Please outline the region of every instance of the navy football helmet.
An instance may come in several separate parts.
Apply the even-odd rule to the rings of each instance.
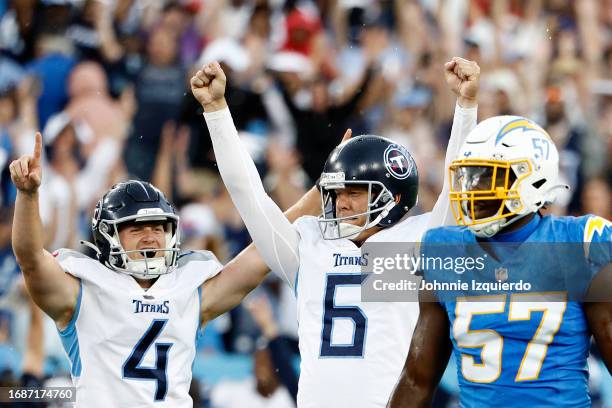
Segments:
[[[385,228],[394,225],[417,203],[418,185],[418,173],[416,165],[412,157],[405,147],[383,137],[372,135],[362,135],[350,139],[335,148],[326,161],[319,183],[323,209],[323,214],[319,218],[319,224],[324,239],[355,238],[364,230],[377,226]],[[337,217],[336,212],[335,191],[351,185],[358,185],[368,187],[368,207],[364,213],[345,217]],[[358,226],[342,221],[366,214],[366,221],[364,225]]]
[[[177,264],[179,248],[179,218],[173,206],[168,201],[162,192],[149,183],[135,180],[131,180],[114,185],[97,204],[92,221],[92,228],[94,245],[86,243],[96,251],[99,261],[108,267],[116,271],[129,274],[142,279],[150,279],[173,271]],[[128,222],[154,222],[156,221],[165,222],[165,248],[156,249],[156,253],[163,252],[163,257],[148,257],[149,251],[145,252],[143,259],[131,259],[128,255],[132,253],[143,252],[138,250],[126,251],[121,244],[119,237],[119,225]]]

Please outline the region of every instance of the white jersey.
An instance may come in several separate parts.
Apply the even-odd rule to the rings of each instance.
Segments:
[[[302,359],[297,402],[299,407],[335,408],[384,407],[399,377],[405,361],[418,316],[418,302],[361,302],[361,266],[337,265],[339,257],[361,257],[361,249],[347,239],[333,240],[323,240],[316,217],[302,217],[295,222],[301,238],[299,247],[300,263],[296,285],[299,328],[299,346]],[[426,229],[429,213],[420,216],[410,217],[390,228],[382,230],[369,238],[366,242],[417,242]]]
[[[337,408],[384,407],[398,379],[407,355],[412,335],[418,316],[418,302],[361,302],[361,266],[335,266],[334,255],[360,257],[361,251],[351,240],[324,240],[315,217],[303,217],[292,225],[264,190],[256,168],[239,138],[228,108],[205,114],[221,176],[260,254],[270,268],[296,290],[298,309],[298,331],[302,365],[299,384],[298,407]],[[371,236],[366,242],[419,242],[424,231],[433,227],[454,223],[448,198],[449,182],[447,174],[441,192],[430,214],[408,218]],[[456,156],[467,135],[476,125],[476,109],[463,109],[457,105],[445,161],[445,167]]]
[[[76,390],[76,407],[192,407],[192,401],[188,393],[192,377],[191,368],[196,354],[195,343],[199,331],[200,317],[200,286],[223,268],[212,253],[205,251],[187,252],[179,258],[179,264],[175,271],[159,277],[152,287],[145,291],[130,275],[113,271],[95,260],[75,251],[60,250],[57,256],[61,266],[68,273],[80,279],[80,290],[76,308],[69,325],[59,333],[71,363],[71,374]]]

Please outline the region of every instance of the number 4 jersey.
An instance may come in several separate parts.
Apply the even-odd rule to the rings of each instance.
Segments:
[[[537,216],[524,227],[529,235],[515,243],[480,241],[465,227],[438,228],[428,231],[423,240],[422,255],[431,266],[424,269],[425,280],[431,285],[436,284],[435,292],[448,317],[460,385],[461,407],[589,407],[587,359],[591,335],[582,305],[593,278],[611,263],[611,230],[609,221],[594,216],[572,217]],[[481,259],[482,269],[475,263],[469,268],[449,270],[433,261],[440,257],[458,259]],[[459,289],[458,282],[465,286]],[[443,285],[453,283],[454,287]]]
[[[70,323],[59,333],[71,363],[71,375],[77,391],[77,407],[192,407],[192,401],[188,393],[192,376],[191,369],[196,353],[195,344],[200,322],[200,286],[223,268],[212,253],[204,251],[190,252],[181,255],[176,271],[160,276],[150,289],[144,291],[131,276],[113,271],[95,260],[71,250],[59,250],[57,257],[63,270],[80,279],[80,290],[76,309]]]

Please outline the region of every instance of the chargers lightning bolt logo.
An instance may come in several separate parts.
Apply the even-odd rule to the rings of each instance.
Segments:
[[[585,255],[588,257],[591,242],[596,233],[602,236],[604,235],[604,229],[612,227],[612,223],[604,218],[598,216],[594,216],[589,218],[585,226],[583,242],[584,242]]]
[[[514,130],[518,129],[522,129],[524,130],[528,129],[537,131],[543,133],[548,138],[548,134],[540,127],[534,123],[528,120],[521,118],[510,121],[506,124],[498,133],[495,140],[495,146],[508,134]]]
[[[584,232],[584,242],[591,242],[596,232],[600,235],[603,235],[603,232],[606,227],[611,227],[612,223],[604,218],[596,216],[589,218],[586,224]]]

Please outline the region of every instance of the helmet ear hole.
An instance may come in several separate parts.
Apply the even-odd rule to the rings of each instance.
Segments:
[[[534,188],[539,189],[547,180],[544,178],[545,179],[541,179],[533,183],[532,184],[532,185]]]

